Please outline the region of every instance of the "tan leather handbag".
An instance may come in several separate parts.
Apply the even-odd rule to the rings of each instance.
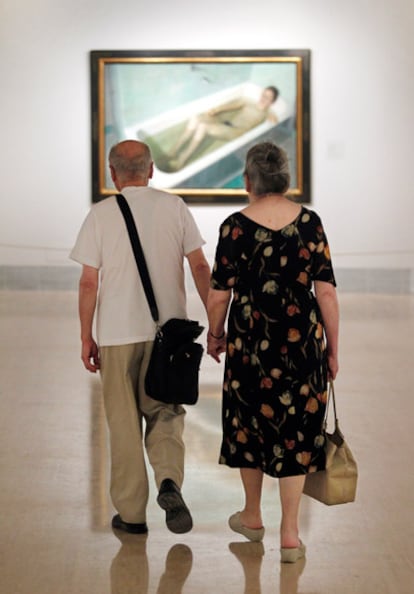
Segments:
[[[335,396],[333,382],[330,381],[328,400],[323,427],[323,432],[325,437],[326,469],[312,473],[307,474],[303,493],[327,505],[334,505],[352,502],[355,500],[356,494],[358,474],[358,469],[356,461],[340,429],[337,416]],[[328,411],[331,400],[334,408],[335,425],[333,433],[327,432],[327,425]]]

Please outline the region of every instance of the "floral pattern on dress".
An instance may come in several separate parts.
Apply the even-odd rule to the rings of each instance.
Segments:
[[[227,346],[224,372],[222,416],[223,434],[219,463],[234,467],[259,467],[267,474],[276,477],[292,476],[324,468],[324,439],[321,431],[327,398],[327,368],[323,320],[311,284],[316,280],[335,283],[328,244],[319,215],[303,206],[295,221],[276,232],[258,224],[241,213],[234,213],[221,224],[210,286],[218,290],[233,290],[228,320]]]

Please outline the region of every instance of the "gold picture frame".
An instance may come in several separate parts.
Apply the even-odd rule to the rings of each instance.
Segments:
[[[150,185],[182,196],[189,203],[224,203],[246,201],[246,195],[243,185],[244,160],[248,149],[258,142],[270,139],[288,152],[292,180],[290,194],[297,202],[311,203],[310,164],[310,50],[280,50],[110,51],[90,51],[91,85],[92,168],[92,201],[96,202],[115,192],[109,174],[107,155],[111,146],[117,142],[130,138],[144,141],[150,146],[154,162],[154,175]],[[272,105],[258,107],[264,89],[272,89]],[[219,126],[207,127],[199,124],[214,121]],[[265,110],[265,115],[257,114],[259,110]],[[196,128],[199,136],[193,141]]]

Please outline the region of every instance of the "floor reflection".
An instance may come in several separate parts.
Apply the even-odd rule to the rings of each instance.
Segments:
[[[244,575],[244,594],[261,594],[261,571],[262,561],[265,554],[263,543],[249,542],[232,542],[229,546],[230,550],[240,562],[242,566]],[[289,564],[280,564],[280,583],[279,594],[298,594],[299,579],[304,569],[306,562],[305,558],[301,558],[297,563]]]
[[[111,594],[149,594],[149,583],[150,579],[148,558],[146,548],[148,536],[115,533],[121,542],[121,547],[112,562],[110,571],[111,587]],[[156,594],[181,594],[185,583],[191,571],[193,559],[192,551],[187,545],[179,543],[173,545],[169,550],[165,560],[165,568],[159,580]]]
[[[100,377],[89,377],[90,397],[90,491],[91,530],[95,531],[106,531],[112,508],[109,499],[109,468],[108,441],[108,435],[100,381]]]
[[[298,594],[299,579],[305,567],[306,563],[305,556],[295,563],[291,564],[286,563],[280,564],[280,594]]]
[[[191,549],[186,544],[175,544],[170,549],[167,555],[165,563],[165,569],[160,579],[157,594],[181,594],[185,582],[190,573],[192,567],[193,557]]]
[[[259,542],[233,542],[228,545],[230,550],[241,563],[243,570],[245,583],[244,586],[244,594],[261,594],[260,574],[261,570],[262,560],[265,553],[263,543]]]

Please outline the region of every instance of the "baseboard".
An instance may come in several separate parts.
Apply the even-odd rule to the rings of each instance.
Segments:
[[[414,270],[406,269],[350,269],[340,268],[335,270],[335,275],[338,287],[338,291],[347,292],[374,293],[401,294],[414,293]]]
[[[0,290],[77,290],[81,271],[81,267],[63,266],[0,266]]]
[[[77,290],[81,269],[80,267],[62,266],[0,266],[0,290]],[[338,268],[335,272],[339,292],[347,292],[403,294],[414,293],[414,270],[406,269],[344,269]],[[194,286],[190,279],[188,279],[189,289],[193,290]]]

